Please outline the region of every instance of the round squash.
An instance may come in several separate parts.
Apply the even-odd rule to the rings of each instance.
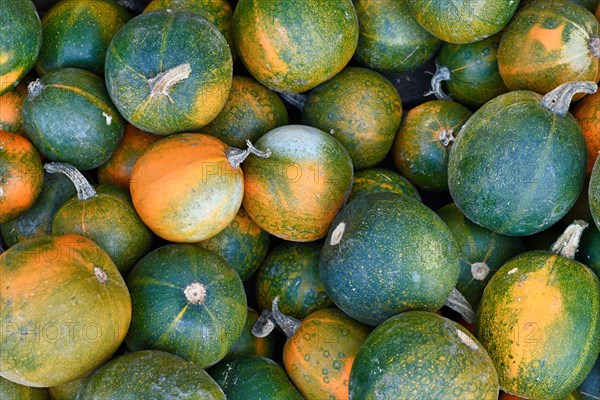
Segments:
[[[240,335],[245,323],[247,310],[246,297],[241,279],[223,258],[203,248],[189,244],[174,244],[161,247],[147,255],[136,265],[126,279],[131,294],[133,309],[132,323],[126,339],[127,347],[134,351],[145,349],[163,350],[177,355],[203,368],[213,365],[225,357]]]
[[[589,190],[589,203],[591,212],[596,225],[600,230],[600,162],[598,158],[596,162],[590,179]]]
[[[455,322],[433,313],[421,311],[409,311],[390,318],[375,329],[368,337],[356,356],[350,377],[350,396],[354,399],[412,399],[416,400],[445,399],[459,399],[463,398],[496,400],[498,396],[498,378],[491,359],[482,345],[463,327]]]
[[[2,40],[0,44],[0,95],[12,90],[34,65],[39,53],[42,42],[42,26],[34,4],[29,0],[4,0],[0,5],[0,14],[2,18],[0,22],[0,30],[2,34]]]
[[[263,310],[270,309],[275,296],[280,298],[279,306],[282,312],[293,317],[302,319],[316,310],[329,307],[333,304],[327,293],[319,275],[319,256],[321,249],[321,245],[316,243],[282,243],[271,251],[267,256],[256,277],[256,296],[259,309]]]
[[[596,93],[587,95],[579,102],[577,104],[573,111],[573,115],[577,121],[584,135],[586,142],[588,153],[588,158],[587,173],[591,174],[595,162],[600,152],[600,92],[597,91]]]
[[[351,0],[308,0],[291,2],[284,0],[240,0],[237,4],[233,18],[233,33],[236,49],[243,64],[253,77],[270,89],[288,93],[299,93],[307,91],[334,76],[343,69],[352,57],[357,46],[358,36],[358,20]]]
[[[241,334],[227,354],[225,359],[235,358],[243,356],[258,356],[262,357],[273,358],[274,354],[275,341],[273,336],[259,337],[253,336],[252,329],[259,317],[258,313],[249,307],[247,311],[246,321]]]
[[[434,100],[422,104],[410,110],[403,120],[394,140],[392,154],[395,166],[402,175],[406,177],[420,189],[429,190],[448,190],[448,159],[452,144],[456,139],[461,128],[473,113],[464,106],[455,102],[444,100]]]
[[[2,275],[0,316],[3,323],[3,342],[0,360],[2,367],[1,376],[17,383],[35,387],[61,385],[89,373],[111,357],[123,341],[131,320],[131,303],[130,296],[124,281],[110,257],[92,241],[79,235],[48,236],[24,240],[0,255],[0,268]]]
[[[448,168],[450,194],[457,206],[471,221],[495,232],[512,236],[530,235],[545,230],[563,217],[575,202],[583,186],[586,174],[587,151],[582,133],[576,121],[567,111],[573,91],[595,89],[596,84],[570,83],[561,86],[543,97],[531,91],[514,91],[497,97],[478,110],[462,128],[450,154]]]
[[[498,51],[498,64],[500,73],[506,86],[511,90],[530,90],[544,95],[562,83],[577,80],[582,81],[586,80],[597,82],[600,78],[600,67],[598,59],[600,55],[600,24],[589,11],[569,0],[539,0],[528,5],[519,11],[503,33]],[[583,97],[579,94],[575,99]]]
[[[288,113],[284,104],[279,96],[250,77],[234,76],[229,97],[221,113],[209,124],[202,128],[202,132],[216,137],[232,147],[245,147],[247,140],[254,142],[267,132],[280,126],[288,125]]]
[[[223,390],[228,400],[269,399],[302,400],[304,399],[292,384],[283,369],[276,362],[266,358],[253,356],[246,356],[238,358],[227,360],[220,363],[210,370],[210,375]]]
[[[0,397],[3,400],[49,400],[50,396],[46,388],[38,388],[21,385],[0,377]]]
[[[232,75],[232,56],[226,41],[216,27],[198,14],[179,10],[160,10],[139,15],[127,23],[114,37],[110,44],[106,58],[105,72],[108,91],[118,110],[128,122],[143,130],[153,133],[163,135],[197,130],[212,121],[219,113],[225,104],[231,87]]]
[[[425,64],[440,48],[442,42],[419,25],[408,8],[405,0],[355,0],[354,4],[359,22],[359,36],[355,59],[370,68],[389,73],[410,72]]]
[[[188,242],[192,243],[208,239],[226,228],[234,218],[241,204],[244,191],[244,182],[242,170],[238,167],[234,167],[228,158],[229,147],[216,138],[202,134],[179,134],[161,140],[140,157],[134,166],[131,176],[130,189],[134,206],[139,215],[146,225],[159,236],[172,242]]]
[[[333,221],[320,257],[320,275],[327,292],[338,307],[347,314],[359,321],[375,326],[394,315],[410,309],[437,310],[442,306],[457,283],[460,268],[457,244],[450,230],[440,217],[420,202],[407,196],[391,193],[373,193],[359,197],[344,207]]]
[[[288,125],[273,130],[262,136],[256,143],[257,148],[271,151],[271,155],[265,159],[250,155],[243,165],[245,177],[243,203],[244,208],[256,223],[272,235],[291,241],[305,242],[317,240],[325,236],[333,219],[346,200],[350,192],[353,179],[352,160],[342,144],[328,134],[315,128],[299,125]]]
[[[592,368],[600,350],[600,282],[591,270],[573,259],[584,224],[580,220],[569,227],[553,247],[554,253],[539,251],[526,252],[512,259],[501,267],[490,281],[483,294],[477,316],[475,331],[478,338],[490,354],[499,376],[500,386],[504,391],[528,398],[546,398],[559,399],[578,387]]]
[[[381,168],[371,168],[362,170],[356,172],[354,176],[354,180],[351,192],[347,202],[368,193],[389,192],[406,195],[420,201],[421,197],[418,191],[411,182],[399,174],[393,171]]]
[[[106,399],[135,400],[139,399],[152,400],[170,399],[201,400],[225,400],[226,398],[222,390],[210,376],[201,368],[172,354],[160,351],[140,351],[119,356],[103,366],[92,375],[77,398],[81,400]]]
[[[248,280],[260,266],[267,254],[270,242],[270,235],[259,227],[241,207],[232,221],[227,227],[217,234],[206,240],[198,243],[199,245],[220,255],[233,267],[240,276],[243,281]]]
[[[24,130],[22,121],[21,112],[23,103],[28,93],[26,84],[20,83],[15,88],[15,89],[6,93],[0,97],[0,131],[16,133],[26,137],[26,133]]]
[[[40,77],[56,69],[71,67],[85,69],[99,75],[103,75],[106,55],[109,43],[116,32],[131,18],[126,9],[113,0],[61,0],[53,6],[42,16],[42,46],[35,66]]]
[[[419,24],[436,37],[448,43],[469,43],[481,40],[496,33],[506,26],[516,10],[519,2],[512,0],[486,0],[474,2],[470,1],[449,1],[441,2],[437,0],[406,0],[408,6]]]
[[[385,77],[374,71],[364,68],[348,67],[331,79],[312,90],[307,97],[306,105],[302,113],[302,123],[319,129],[330,134],[342,143],[350,155],[355,169],[362,169],[374,166],[383,160],[390,149],[402,115],[402,102],[396,89]]]
[[[42,155],[53,161],[66,162],[81,170],[93,169],[105,163],[116,149],[122,137],[124,128],[123,120],[109,98],[104,83],[101,78],[85,70],[72,68],[56,70],[29,84],[29,94],[24,102],[22,111],[23,123],[28,136]]]
[[[43,171],[40,156],[30,141],[17,134],[0,131],[0,223],[5,223],[15,219],[31,208],[36,201],[42,189],[43,177]]]

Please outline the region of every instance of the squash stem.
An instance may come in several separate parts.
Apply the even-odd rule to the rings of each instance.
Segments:
[[[439,100],[445,100],[452,101],[453,99],[451,96],[443,92],[442,87],[442,82],[445,81],[450,80],[450,70],[446,67],[437,68],[437,69],[431,80],[431,90],[425,93],[425,96],[428,96],[432,94]]]
[[[470,265],[471,269],[471,273],[473,277],[473,279],[480,281],[484,281],[489,274],[490,270],[489,266],[484,262],[477,262],[479,263],[474,263]]]
[[[595,93],[597,89],[597,83],[590,81],[576,81],[572,82],[567,82],[559,86],[545,95],[541,100],[540,103],[543,107],[560,116],[565,116],[569,109],[573,96],[578,93],[584,93],[588,94]]]
[[[454,143],[456,139],[454,135],[454,130],[452,129],[444,129],[440,131],[438,138],[441,142],[442,146],[447,147],[453,143]]]
[[[86,201],[96,196],[96,192],[94,188],[80,172],[76,168],[69,164],[57,162],[52,162],[44,165],[44,170],[50,173],[62,173],[68,177],[76,188],[78,199],[81,201]]]
[[[263,338],[267,336],[273,331],[275,327],[275,323],[273,320],[273,315],[271,310],[263,310],[261,314],[255,323],[252,328],[252,335],[259,338]]]
[[[288,339],[291,338],[298,329],[301,323],[300,321],[292,317],[287,316],[280,311],[278,306],[279,300],[279,296],[276,296],[272,303],[272,311],[273,317],[278,326],[282,329]]]
[[[552,246],[550,250],[554,253],[569,259],[574,259],[576,253],[578,249],[583,231],[590,225],[585,221],[581,220],[577,220],[568,226],[564,232]]]
[[[592,55],[596,58],[600,58],[600,36],[595,36],[591,38],[589,46],[590,51]]]
[[[278,92],[278,93],[283,100],[287,103],[295,107],[301,111],[301,113],[305,109],[307,101],[307,96],[303,94],[287,93],[282,92]]]
[[[475,313],[470,304],[462,294],[455,288],[454,288],[447,299],[444,305],[460,314],[467,323],[473,324],[475,320]]]
[[[248,147],[245,151],[237,148],[231,147],[227,152],[226,156],[229,161],[231,166],[236,169],[240,166],[251,153],[259,157],[263,158],[267,158],[271,155],[271,151],[268,147],[266,151],[257,150],[247,138],[246,143]]]
[[[198,282],[195,282],[190,284],[184,289],[184,293],[189,303],[197,305],[201,305],[204,304],[206,297],[206,290],[205,286]]]
[[[154,78],[148,79],[148,83],[150,88],[150,96],[154,97],[158,95],[168,95],[172,86],[181,81],[189,78],[191,71],[190,63],[186,63],[170,69],[164,72],[160,73]]]
[[[30,97],[34,98],[38,96],[39,96],[46,86],[41,79],[42,78],[39,78],[34,81],[30,82],[28,85],[28,92]]]

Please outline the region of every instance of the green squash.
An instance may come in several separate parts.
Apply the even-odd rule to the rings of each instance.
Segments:
[[[201,368],[172,354],[160,351],[140,351],[120,356],[112,360],[97,370],[89,379],[77,398],[78,400],[107,399],[132,400],[225,400],[226,398],[222,390],[210,376]]]
[[[505,235],[516,236],[530,235],[544,230],[562,218],[576,201],[582,189],[586,174],[587,150],[581,130],[572,115],[567,111],[573,93],[579,90],[595,90],[595,83],[571,83],[562,85],[544,97],[530,91],[517,91],[498,96],[478,110],[462,128],[450,154],[448,168],[450,192],[455,203],[468,219],[486,228]]]
[[[55,69],[71,67],[85,69],[99,75],[103,75],[104,71],[105,58],[110,41],[116,32],[131,18],[126,9],[112,0],[61,0],[46,12],[42,19],[42,30],[43,41],[39,57],[35,66],[38,74],[42,76]]]
[[[218,364],[209,371],[210,375],[223,390],[228,400],[268,399],[303,400],[302,396],[292,384],[281,366],[279,366],[276,362],[266,358],[253,356],[246,356],[223,361]]]
[[[416,400],[447,399],[481,399],[496,400],[498,396],[498,378],[491,359],[481,344],[463,327],[455,322],[433,313],[421,311],[409,311],[395,316],[384,322],[369,335],[357,355],[350,376],[350,399],[412,399]]]
[[[371,168],[362,170],[356,172],[354,176],[354,180],[351,193],[348,199],[348,202],[367,193],[388,192],[403,194],[420,201],[421,197],[418,191],[408,179],[393,171],[381,168]]]
[[[596,9],[597,6],[600,6],[600,2],[597,0],[569,0],[572,2],[586,8],[587,9],[593,13]],[[533,2],[537,0],[521,0],[519,4],[519,7],[523,7],[528,4]]]
[[[425,64],[440,48],[442,42],[419,25],[408,8],[405,0],[355,0],[354,4],[359,22],[359,39],[355,55],[355,59],[370,68],[388,73],[410,72]]]
[[[89,374],[80,378],[62,385],[50,387],[48,389],[49,393],[52,400],[78,400],[78,397],[77,397],[84,387],[87,382],[87,380],[91,374]]]
[[[523,240],[519,237],[510,237],[499,234],[477,225],[467,219],[453,203],[443,207],[437,212],[453,233],[459,245],[461,270],[456,287],[471,305],[473,309],[477,309],[482,294],[486,286],[493,275],[506,261],[524,251]]]
[[[172,244],[158,248],[139,261],[126,279],[131,294],[133,311],[131,327],[125,340],[128,347],[134,351],[145,349],[163,350],[177,355],[203,368],[214,364],[223,358],[232,347],[240,335],[244,326],[247,311],[246,298],[241,279],[235,271],[223,258],[201,247],[190,244]]]
[[[258,356],[262,357],[273,358],[275,342],[273,336],[257,337],[252,334],[252,329],[259,317],[258,313],[249,307],[247,311],[246,321],[241,334],[227,354],[225,358],[227,359],[245,356]]]
[[[582,236],[579,250],[576,255],[576,260],[587,266],[600,278],[600,230],[590,222],[591,225],[585,230]]]
[[[374,193],[361,196],[342,208],[332,224],[320,257],[320,275],[327,292],[342,311],[360,322],[375,326],[394,315],[412,309],[437,310],[442,306],[457,283],[460,268],[457,244],[450,229],[433,211],[418,201],[406,196],[393,193]]]
[[[102,79],[88,71],[73,68],[57,69],[29,85],[29,94],[24,102],[22,112],[23,124],[28,136],[40,153],[50,160],[69,163],[80,170],[88,170],[98,167],[107,161],[118,146],[124,132],[124,122],[112,103]]]
[[[0,4],[0,29],[2,39],[0,43],[0,95],[12,90],[34,65],[39,53],[42,42],[42,26],[34,4],[31,0],[3,0]]]
[[[50,396],[46,388],[31,387],[18,384],[1,377],[0,378],[0,398],[3,400],[49,400]]]
[[[590,180],[589,189],[589,203],[591,212],[594,220],[599,230],[600,228],[600,159],[596,161]]]

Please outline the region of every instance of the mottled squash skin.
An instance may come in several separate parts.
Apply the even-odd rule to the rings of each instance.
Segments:
[[[397,314],[411,309],[438,310],[442,306],[457,282],[460,268],[457,244],[451,231],[439,216],[420,202],[407,196],[393,193],[374,193],[362,196],[347,204],[337,216],[331,226],[320,256],[320,275],[327,292],[338,307],[348,315],[361,322],[374,326]]]
[[[596,225],[600,230],[600,162],[598,158],[596,162],[590,179],[589,190],[589,203],[591,212]]]
[[[2,40],[0,44],[0,95],[12,90],[34,65],[39,53],[42,42],[42,26],[34,4],[29,0],[3,0],[0,4],[0,13],[2,17],[0,21],[0,31],[2,31]]]
[[[224,361],[218,364],[213,368],[209,372],[212,377],[223,390],[228,400],[269,399],[302,400],[304,399],[290,381],[282,367],[274,361],[266,358],[253,356],[245,356]]]
[[[241,61],[254,78],[272,90],[293,93],[300,93],[311,89],[334,76],[343,69],[353,56],[358,43],[358,20],[351,0],[307,0],[303,1],[271,0],[239,0],[235,10],[233,20],[233,32],[235,45]]]
[[[600,152],[600,91],[593,94],[587,95],[579,102],[577,104],[573,111],[573,115],[577,121],[584,135],[588,151],[588,162],[587,171],[588,175],[591,174],[594,164]]]
[[[226,398],[222,390],[210,376],[201,368],[172,354],[160,351],[140,351],[120,356],[110,361],[95,372],[89,379],[86,385],[77,398],[81,400],[104,399],[135,400],[141,399],[148,400],[173,400],[177,399],[196,400],[225,400]]]
[[[85,69],[102,76],[104,72],[105,58],[110,41],[116,32],[131,18],[126,9],[112,0],[63,0],[55,4],[42,18],[42,45],[38,59],[35,66],[40,77],[51,71],[61,68],[72,67]]]
[[[374,71],[364,68],[348,67],[331,79],[312,90],[308,95],[305,108],[302,113],[302,123],[319,129],[328,132],[342,144],[350,154],[355,169],[362,169],[374,166],[383,160],[391,147],[402,116],[402,104],[400,96],[395,88],[385,77]]]
[[[270,309],[275,296],[279,296],[279,307],[282,313],[300,319],[319,309],[330,307],[333,303],[327,294],[319,275],[319,256],[322,245],[314,243],[282,243],[268,254],[256,277],[256,296],[259,309]]]
[[[600,70],[598,56],[594,56],[590,50],[590,38],[600,35],[600,24],[590,12],[568,0],[540,0],[529,5],[519,11],[503,33],[498,51],[498,64],[500,73],[506,86],[511,90],[523,89],[545,94],[561,84],[570,81],[592,81],[597,82],[600,78]],[[576,100],[584,96],[580,94],[573,98]]]
[[[448,159],[453,143],[446,143],[441,139],[445,131],[456,137],[460,130],[473,113],[464,106],[456,102],[444,100],[434,100],[422,104],[410,110],[403,120],[395,137],[392,149],[394,163],[399,172],[419,188],[426,190],[448,190]]]
[[[110,44],[106,58],[105,72],[107,89],[118,110],[128,122],[145,131],[166,136],[175,133],[196,131],[213,120],[225,105],[231,87],[232,75],[232,57],[227,42],[215,26],[199,15],[188,11],[174,10],[158,10],[137,16],[127,23],[114,37]]]
[[[241,334],[225,357],[225,359],[235,358],[243,356],[258,356],[262,357],[273,358],[274,354],[274,335],[269,335],[262,338],[258,338],[252,334],[252,329],[259,317],[258,313],[252,309],[248,308],[245,324]]]
[[[485,289],[476,318],[476,336],[488,351],[496,367],[502,390],[527,398],[560,399],[579,386],[591,369],[600,350],[600,283],[592,271],[576,261],[543,251],[531,251],[515,257],[499,269]]]
[[[287,341],[284,347],[283,354],[284,366],[291,380],[307,399],[337,399],[341,400],[349,398],[348,386],[350,378],[350,372],[356,355],[371,330],[368,326],[360,323],[349,317],[337,308],[329,308],[314,312],[305,318],[296,332]]]
[[[31,208],[36,201],[42,189],[43,179],[43,171],[40,156],[31,142],[20,135],[8,132],[0,131],[0,223],[5,223],[15,219]]]
[[[356,198],[368,193],[389,192],[406,195],[420,201],[421,197],[418,191],[408,179],[393,171],[381,168],[370,168],[355,172],[353,187],[347,202],[349,202]]]
[[[435,0],[405,0],[419,24],[435,36],[448,43],[469,43],[481,40],[498,32],[509,22],[516,10],[519,2],[512,0],[486,0],[482,1],[460,0],[441,1]]]
[[[417,400],[446,399],[479,399],[496,400],[498,396],[498,378],[491,359],[482,345],[463,327],[455,322],[433,313],[421,311],[409,311],[390,318],[375,329],[366,340],[357,355],[350,375],[350,398],[365,400],[388,399],[413,399]]]
[[[419,25],[406,5],[406,0],[355,0],[354,4],[359,22],[359,36],[355,59],[370,68],[388,73],[401,72],[410,72],[425,64],[440,48],[442,42]]]
[[[0,398],[3,400],[49,400],[50,396],[46,388],[38,388],[21,385],[0,377]]]
[[[27,84],[21,83],[12,90],[0,96],[0,131],[3,131],[15,133],[26,136],[23,126],[21,112],[23,103],[28,94],[27,89]]]
[[[541,95],[528,91],[515,91],[497,97],[475,112],[462,128],[449,156],[448,171],[450,193],[458,208],[472,221],[488,229],[505,235],[516,236],[530,235],[545,230],[563,217],[575,202],[583,186],[586,174],[587,152],[583,135],[573,116],[567,113],[563,118],[540,105]]]
[[[56,386],[72,381],[92,371],[112,356],[124,339],[131,320],[131,302],[129,293],[121,275],[108,255],[92,241],[79,235],[63,235],[33,238],[19,243],[0,255],[0,266],[2,276],[0,316],[3,324],[3,346],[0,355],[2,366],[1,376],[18,383],[30,386]]]

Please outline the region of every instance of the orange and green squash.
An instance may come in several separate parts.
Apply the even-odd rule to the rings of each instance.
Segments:
[[[23,126],[21,112],[23,103],[28,93],[26,84],[21,83],[12,90],[0,96],[0,131],[3,131],[15,133],[26,136]]]
[[[57,386],[74,380],[90,372],[109,359],[123,341],[131,320],[131,302],[129,293],[121,275],[107,253],[90,240],[78,235],[53,236],[49,235],[20,242],[0,255],[0,268],[2,274],[0,318],[3,325],[3,341],[0,359],[2,366],[1,376],[19,384],[40,387]]]
[[[247,307],[246,298],[242,282],[235,270],[221,257],[203,248],[190,244],[172,244],[158,248],[139,261],[128,276],[126,282],[131,294],[133,315],[130,329],[125,340],[128,348],[134,351],[149,349],[166,351],[177,355],[203,368],[213,365],[225,357],[241,334],[246,320]]]
[[[81,170],[88,170],[98,167],[108,160],[117,147],[123,135],[124,123],[109,97],[103,79],[85,70],[73,68],[57,69],[32,83],[28,86],[29,94],[23,104],[22,113],[23,122],[27,135],[42,155],[51,161],[66,162]]]
[[[227,100],[232,83],[232,57],[226,40],[214,25],[196,13],[178,10],[160,10],[142,14],[132,19],[112,38],[106,58],[105,72],[108,91],[118,110],[128,122],[147,132],[163,135],[195,131],[212,121],[220,112]]]
[[[587,171],[588,175],[591,174],[592,169],[600,151],[600,91],[586,96],[582,100],[578,102],[573,111],[573,115],[577,121],[584,135],[586,142],[588,153],[588,160]]]
[[[321,278],[328,294],[339,308],[351,317],[361,322],[374,326],[399,313],[413,309],[436,311],[442,306],[456,285],[460,269],[459,249],[452,232],[440,217],[419,201],[404,195],[393,193],[374,193],[364,195],[347,204],[339,213],[332,224],[321,252],[319,265]]]
[[[596,226],[600,229],[600,161],[600,157],[596,161],[590,180],[589,187],[589,202],[590,210],[592,214]]]
[[[243,64],[253,77],[264,85],[273,90],[289,93],[299,93],[307,91],[331,78],[341,71],[351,59],[357,46],[359,29],[357,16],[351,0],[308,0],[291,2],[286,0],[240,0],[235,9],[233,19],[233,35],[236,49]]]
[[[331,79],[310,91],[307,97],[301,120],[303,124],[328,132],[344,146],[350,155],[355,169],[362,169],[375,166],[385,158],[391,147],[402,116],[402,104],[400,96],[394,86],[382,75],[366,68],[348,67]]]
[[[408,311],[395,316],[382,323],[369,335],[356,356],[350,377],[350,394],[352,399],[412,399],[419,400],[442,399],[477,399],[498,400],[498,377],[491,359],[482,345],[463,327],[457,323],[434,313],[422,311]]]
[[[351,193],[348,199],[348,202],[365,194],[383,192],[389,192],[407,195],[417,200],[422,200],[418,191],[408,179],[393,171],[381,168],[370,168],[357,171],[354,176],[354,180]]]
[[[255,144],[258,149],[272,152],[268,158],[260,158],[251,154],[243,164],[244,176],[244,186],[243,207],[253,220],[262,228],[271,234],[286,240],[302,242],[317,240],[325,236],[333,219],[348,197],[353,180],[353,170],[351,158],[343,145],[329,134],[315,128],[301,125],[289,125],[272,130],[261,137]]]
[[[461,128],[472,115],[471,111],[459,103],[446,100],[434,100],[422,104],[410,110],[403,120],[394,140],[392,151],[394,163],[399,172],[420,189],[441,191],[448,189],[448,160],[452,144],[456,139]]]
[[[225,359],[235,358],[245,356],[256,356],[269,358],[273,358],[275,351],[275,341],[273,337],[274,336],[258,337],[252,334],[252,329],[259,317],[258,313],[249,307],[247,311],[246,321],[241,334],[237,340],[226,355]]]
[[[32,68],[38,56],[42,42],[42,26],[34,4],[29,0],[3,0],[0,4],[0,13],[2,17],[0,21],[0,30],[2,34],[2,39],[0,43],[0,95],[12,90],[19,82]]]
[[[3,400],[49,400],[50,396],[46,388],[39,388],[20,385],[4,378],[0,377],[0,398]]]
[[[42,189],[43,183],[43,171],[40,156],[31,142],[23,136],[8,132],[0,131],[0,223],[5,223],[13,220],[20,216],[34,205]]]

